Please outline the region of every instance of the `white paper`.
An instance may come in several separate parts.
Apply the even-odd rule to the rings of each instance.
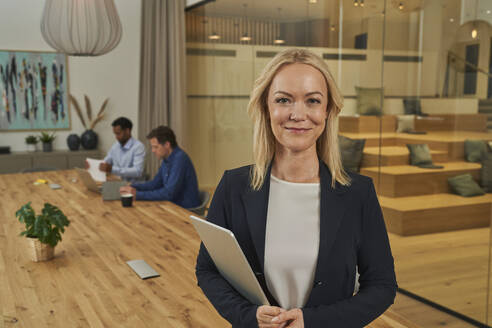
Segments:
[[[100,164],[104,162],[103,160],[99,160],[90,158],[86,158],[87,162],[89,163],[89,167],[88,171],[91,175],[94,180],[100,182],[105,182],[106,180],[106,172],[101,171],[99,168]]]

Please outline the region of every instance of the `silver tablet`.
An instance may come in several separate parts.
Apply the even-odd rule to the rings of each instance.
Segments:
[[[268,299],[265,295],[235,237],[231,231],[200,218],[191,215],[190,218],[201,239],[219,271],[226,280],[241,294],[252,303],[258,305],[269,305]]]

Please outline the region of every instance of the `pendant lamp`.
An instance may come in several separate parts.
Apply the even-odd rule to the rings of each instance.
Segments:
[[[74,56],[97,56],[105,54],[111,51],[119,44],[122,34],[122,26],[113,0],[46,0],[41,23],[41,30],[44,40],[53,48],[59,52]]]

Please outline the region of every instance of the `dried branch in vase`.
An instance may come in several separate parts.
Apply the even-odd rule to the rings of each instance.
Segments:
[[[93,120],[92,110],[92,106],[89,97],[86,95],[84,95],[84,100],[85,100],[87,120],[88,124],[87,124],[79,104],[77,100],[74,96],[70,94],[70,99],[81,122],[85,129],[93,130],[98,123],[105,118],[104,114],[109,98],[105,99],[97,115]]]

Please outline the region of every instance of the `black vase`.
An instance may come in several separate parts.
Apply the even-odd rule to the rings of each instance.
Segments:
[[[98,138],[97,134],[94,131],[90,130],[86,130],[81,136],[81,143],[83,148],[87,150],[97,149]]]
[[[81,140],[79,136],[75,134],[70,134],[67,138],[67,143],[68,147],[71,151],[75,151],[79,150],[80,144],[81,144]]]

